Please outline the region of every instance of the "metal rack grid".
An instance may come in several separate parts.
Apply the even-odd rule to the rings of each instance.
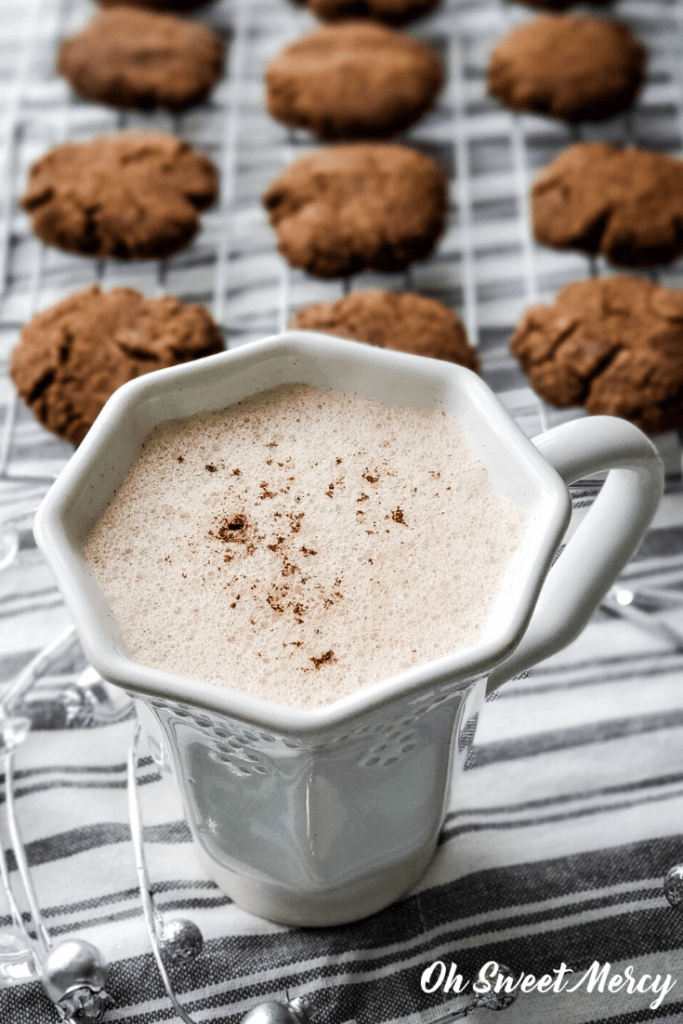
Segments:
[[[207,7],[203,16],[229,39],[228,72],[208,103],[182,115],[122,113],[76,99],[53,69],[57,41],[84,23],[92,10],[86,0],[34,0],[16,9],[20,43],[5,55],[0,114],[0,140],[3,145],[0,236],[1,330],[10,345],[12,332],[37,310],[96,279],[106,286],[133,284],[150,293],[165,291],[208,304],[225,330],[228,346],[281,330],[293,309],[307,302],[336,297],[344,290],[378,283],[395,288],[415,288],[458,307],[484,359],[484,373],[503,391],[520,383],[503,344],[522,310],[531,302],[548,297],[566,281],[608,271],[602,261],[540,248],[530,238],[527,211],[528,187],[534,172],[574,139],[601,138],[679,153],[683,144],[683,13],[677,0],[620,0],[613,12],[631,24],[651,53],[646,85],[633,109],[606,122],[573,129],[546,118],[511,114],[485,94],[485,64],[490,47],[511,25],[535,15],[528,9],[499,0],[448,0],[431,16],[410,29],[442,51],[448,82],[435,108],[404,136],[407,142],[434,154],[449,174],[452,200],[448,226],[434,256],[399,275],[361,274],[346,282],[319,282],[288,268],[275,252],[274,237],[258,200],[267,183],[291,160],[315,144],[306,131],[288,131],[271,119],[263,108],[262,74],[265,63],[287,42],[314,27],[313,18],[287,0],[236,0]],[[84,140],[99,132],[144,126],[177,132],[209,153],[221,170],[221,202],[203,216],[203,229],[190,249],[164,261],[102,262],[47,250],[31,236],[27,218],[16,207],[29,165],[60,140]],[[675,284],[682,278],[680,261],[662,273],[662,280]],[[12,470],[12,445],[4,433]]]
[[[400,274],[359,274],[345,281],[319,281],[288,267],[279,256],[259,196],[286,164],[315,144],[305,131],[288,131],[270,118],[263,107],[262,74],[266,62],[287,42],[313,27],[313,18],[288,0],[220,0],[199,13],[229,40],[227,74],[207,104],[181,115],[121,113],[76,99],[53,69],[58,40],[78,29],[93,11],[87,0],[34,0],[4,8],[3,19],[16,34],[0,57],[0,355],[3,371],[20,328],[35,312],[96,280],[105,287],[130,284],[151,295],[166,292],[207,304],[223,329],[228,347],[282,330],[297,307],[338,297],[348,289],[371,286],[418,290],[458,309],[482,357],[484,376],[498,393],[524,389],[524,380],[507,350],[507,339],[521,313],[531,303],[548,298],[567,281],[610,271],[601,259],[590,260],[577,253],[559,253],[535,245],[529,233],[528,192],[534,173],[572,140],[600,138],[679,153],[683,147],[683,10],[678,0],[620,0],[613,12],[631,24],[651,53],[646,84],[633,110],[605,122],[573,129],[546,118],[511,114],[485,94],[485,65],[490,46],[512,25],[535,16],[532,10],[500,0],[446,0],[434,14],[409,28],[443,53],[448,82],[435,108],[404,136],[406,142],[433,154],[449,174],[451,203],[447,228],[433,256]],[[28,219],[16,206],[31,162],[63,140],[84,140],[100,132],[143,126],[176,132],[210,154],[222,173],[220,202],[202,216],[202,230],[190,248],[165,261],[98,261],[47,249],[31,235]],[[41,430],[16,402],[2,372],[1,478],[51,476],[71,450]],[[682,283],[683,262],[679,261],[657,275],[664,283]],[[542,426],[567,417],[534,401]],[[28,466],[23,453],[28,445],[33,453]]]
[[[120,113],[76,99],[53,71],[57,41],[80,27],[95,10],[87,0],[4,0],[0,62],[0,521],[11,519],[19,531],[19,555],[0,576],[0,680],[10,680],[70,619],[33,542],[30,527],[33,510],[73,449],[45,431],[17,398],[7,374],[8,357],[23,324],[37,312],[95,281],[105,288],[128,284],[150,295],[168,293],[209,306],[223,330],[228,348],[282,330],[298,306],[339,297],[347,290],[371,286],[417,290],[459,310],[482,359],[484,377],[530,435],[576,414],[552,409],[532,395],[506,346],[519,315],[530,303],[547,300],[566,282],[612,271],[603,260],[541,248],[530,238],[527,193],[535,172],[573,140],[598,138],[683,154],[683,4],[678,0],[616,0],[610,11],[628,22],[650,51],[647,81],[632,111],[603,123],[572,129],[546,118],[511,114],[485,95],[485,65],[490,46],[512,25],[537,16],[531,9],[501,0],[444,0],[436,12],[407,29],[436,46],[444,57],[448,82],[435,108],[404,136],[406,142],[434,155],[449,175],[451,201],[447,227],[434,255],[401,274],[357,274],[351,280],[319,281],[288,267],[280,257],[259,198],[265,187],[290,161],[316,144],[306,132],[288,131],[268,117],[262,103],[262,68],[283,45],[314,27],[313,18],[289,0],[218,0],[195,15],[220,30],[229,42],[226,75],[206,105],[181,115]],[[202,229],[191,247],[168,260],[123,262],[82,258],[46,248],[31,235],[29,221],[16,205],[30,164],[52,146],[64,140],[83,140],[104,131],[145,126],[173,131],[208,153],[221,171],[221,194],[218,204],[202,215]],[[627,585],[646,583],[670,594],[683,576],[683,554],[660,558],[654,548],[625,571]],[[74,680],[86,663],[73,646],[52,661],[42,683],[57,687]],[[680,644],[674,633],[668,656],[647,646],[638,664],[642,671],[678,671]],[[658,441],[669,466],[671,494],[679,489],[680,449],[678,436],[668,435]],[[652,274],[664,284],[683,286],[682,259]],[[672,602],[656,605],[649,618],[658,629]],[[535,677],[539,691],[555,684],[542,670]],[[620,609],[640,629],[644,613]],[[511,697],[522,697],[528,682],[520,681]],[[482,744],[496,734],[483,723]],[[609,678],[609,668],[600,667],[600,681]]]

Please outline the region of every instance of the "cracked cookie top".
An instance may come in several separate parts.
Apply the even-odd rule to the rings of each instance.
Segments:
[[[400,145],[363,143],[325,147],[296,160],[266,190],[263,200],[279,238],[279,251],[289,263],[319,277],[344,276],[365,269],[392,271],[404,269],[409,263],[427,256],[433,249],[444,223],[447,199],[445,176],[432,158]]]
[[[223,348],[221,332],[209,314],[202,306],[183,303],[171,296],[149,300],[131,288],[116,288],[105,294],[94,284],[40,313],[23,329],[19,343],[12,352],[10,374],[20,395],[38,419],[52,432],[74,443],[82,440],[109,396],[121,385],[145,373],[219,352]]]
[[[582,406],[591,414],[608,414],[628,419],[647,433],[658,433],[683,427],[683,290],[668,289],[641,279],[619,276],[571,283],[559,292],[553,304],[536,306],[527,311],[517,328],[511,342],[511,351],[519,360],[536,392],[553,405],[561,407]]]
[[[616,265],[627,267],[648,267],[675,259],[683,252],[683,162],[660,153],[616,148],[606,143],[578,143],[565,150],[545,168],[533,185],[531,201],[534,234],[538,241],[556,248],[576,248],[592,254],[601,253]]]
[[[168,256],[189,244],[199,228],[198,212],[215,201],[218,189],[217,171],[207,156],[195,153],[189,144],[167,133],[126,131],[98,137],[86,143],[66,143],[51,150],[32,166],[21,205],[30,214],[34,233],[46,243],[68,251],[97,257],[136,258],[160,258]]]

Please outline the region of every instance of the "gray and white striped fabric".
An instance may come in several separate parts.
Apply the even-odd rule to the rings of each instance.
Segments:
[[[484,71],[488,49],[511,26],[536,14],[505,0],[445,0],[433,14],[408,29],[440,48],[449,80],[435,109],[405,136],[407,142],[435,155],[450,176],[451,206],[447,229],[434,256],[401,275],[361,274],[349,281],[317,281],[284,266],[258,200],[265,186],[289,162],[315,144],[304,132],[288,132],[266,116],[260,83],[264,64],[282,45],[314,26],[309,14],[287,0],[219,0],[193,15],[221,30],[230,44],[226,75],[207,104],[181,115],[119,113],[77,100],[52,70],[59,39],[80,27],[96,9],[85,0],[2,0],[0,24],[0,522],[19,536],[17,557],[0,572],[0,684],[7,683],[69,624],[69,616],[31,536],[32,512],[72,450],[43,430],[15,397],[6,366],[21,327],[33,314],[95,280],[106,288],[124,284],[207,304],[223,327],[228,347],[282,330],[296,307],[368,285],[417,290],[458,308],[482,357],[485,377],[529,436],[576,414],[551,410],[532,395],[507,351],[507,338],[521,312],[571,280],[612,272],[601,260],[544,250],[529,237],[527,191],[535,172],[572,140],[601,138],[680,154],[683,147],[683,0],[617,0],[610,10],[627,21],[651,52],[646,85],[632,111],[603,123],[569,128],[543,118],[513,115],[485,96]],[[668,906],[662,894],[662,876],[683,857],[683,491],[680,438],[669,434],[657,440],[667,467],[667,492],[652,530],[618,585],[636,599],[622,605],[615,590],[571,648],[504,687],[480,715],[468,768],[454,792],[435,861],[417,889],[393,908],[355,925],[302,931],[269,924],[244,913],[207,880],[197,862],[172,784],[142,749],[139,777],[149,868],[159,911],[194,919],[206,938],[202,956],[172,973],[179,998],[194,1022],[233,1022],[264,999],[309,995],[314,1024],[430,1023],[447,1010],[471,1005],[471,989],[458,996],[421,990],[421,973],[437,960],[471,978],[491,959],[536,976],[568,964],[577,979],[595,962],[639,977],[670,974],[677,983],[654,1011],[652,992],[526,992],[498,1015],[505,1023],[683,1020],[683,911]],[[76,642],[46,661],[32,700],[35,729],[17,754],[16,804],[41,907],[53,939],[76,934],[97,944],[110,962],[111,1023],[150,1024],[175,1018],[152,959],[140,905],[127,813],[125,764],[134,720],[93,728],[40,712],[87,667]],[[221,169],[221,196],[191,248],[162,262],[99,262],[46,249],[34,237],[16,203],[31,162],[60,140],[84,140],[102,131],[140,126],[170,129],[208,152]],[[50,1024],[58,1016],[36,982],[0,988],[1,1024]],[[683,286],[683,260],[655,274],[662,283]],[[590,505],[595,486],[576,487],[576,507]],[[492,1011],[479,1007],[468,1014],[473,1022],[493,1020]],[[0,930],[10,925],[9,910],[0,896]],[[0,836],[9,850],[2,790]]]

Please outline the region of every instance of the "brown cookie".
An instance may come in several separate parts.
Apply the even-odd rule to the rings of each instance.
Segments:
[[[306,6],[315,16],[324,21],[333,21],[351,18],[366,18],[392,25],[402,25],[409,21],[423,16],[435,8],[441,0],[304,0]]]
[[[279,238],[279,250],[289,263],[319,277],[345,276],[364,269],[394,271],[403,269],[411,262],[425,257],[431,252],[444,225],[447,197],[445,176],[432,159],[406,147],[387,144],[356,144],[326,147],[296,160],[267,189],[263,200]]]
[[[269,64],[265,74],[267,107],[273,117],[289,126],[306,128],[324,139],[387,137],[411,125],[431,106],[442,84],[442,68],[439,60],[428,46],[407,35],[368,21],[348,21],[323,27],[288,46]]]
[[[626,267],[646,267],[673,260],[683,252],[683,162],[660,153],[629,149],[621,150],[603,143],[585,143],[572,146],[561,153],[540,175],[532,188],[531,207],[534,234],[538,241],[556,248],[572,248],[605,255],[612,263]]]
[[[203,101],[222,74],[224,48],[216,34],[202,25],[169,15],[155,13],[121,5],[104,10],[80,32],[62,43],[57,69],[83,98],[122,108],[162,108],[179,112]]]
[[[436,300],[414,294],[397,294],[377,289],[355,291],[334,302],[317,304],[299,310],[291,323],[294,328],[324,332],[398,351],[451,361],[475,371],[479,371],[479,360],[475,349],[469,344],[464,327],[456,314]]]
[[[87,143],[66,143],[51,150],[32,166],[21,206],[31,215],[33,230],[45,242],[67,251],[102,257],[133,258],[157,258],[169,255],[189,244],[199,227],[198,210],[210,205],[216,198],[218,186],[217,172],[208,158],[193,151],[188,144],[167,133],[130,131],[98,137]]]
[[[683,291],[667,289],[644,280],[620,276],[572,283],[559,292],[552,306],[537,306],[528,311],[517,328],[511,343],[511,351],[520,361],[534,389],[551,404],[562,407],[582,405],[589,413],[614,415],[630,420],[648,433],[657,433],[683,427]]]
[[[221,332],[203,306],[185,304],[172,297],[148,299],[131,288],[117,288],[105,294],[95,285],[73,295],[39,314],[25,327],[11,357],[11,376],[19,393],[35,415],[49,430],[74,443],[82,440],[109,396],[122,384],[150,371],[186,362],[221,351],[223,347]]]
[[[644,73],[645,51],[626,26],[619,22],[576,16],[547,15],[513,29],[491,52],[487,75],[489,92],[513,110],[538,112],[571,122],[606,118],[629,106],[641,85]]]

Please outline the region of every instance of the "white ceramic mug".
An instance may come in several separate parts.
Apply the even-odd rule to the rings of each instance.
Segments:
[[[306,332],[291,332],[193,363],[143,376],[117,391],[45,499],[34,529],[74,618],[88,659],[102,676],[140,698],[144,727],[165,746],[183,798],[187,818],[207,873],[238,903],[266,919],[301,925],[338,924],[368,915],[390,903],[414,884],[431,860],[446,809],[451,779],[467,757],[477,713],[487,691],[567,644],[580,630],[639,543],[658,505],[663,472],[655,447],[637,428],[622,420],[602,416],[573,421],[529,442],[478,376],[458,366]],[[304,712],[139,665],[129,656],[112,613],[81,554],[87,535],[136,459],[142,439],[157,422],[222,407],[280,383],[299,382],[401,405],[443,409],[457,415],[471,450],[486,465],[493,489],[524,508],[528,524],[481,639],[474,646],[368,687],[322,709]],[[602,470],[611,470],[596,502],[553,565],[572,510],[566,484]]]

